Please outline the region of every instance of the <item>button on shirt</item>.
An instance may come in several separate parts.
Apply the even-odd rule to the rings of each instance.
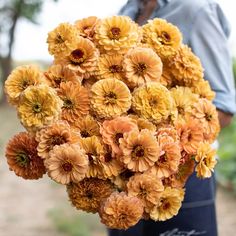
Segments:
[[[217,108],[225,112],[233,114],[236,113],[234,81],[232,67],[232,60],[228,46],[228,39],[230,31],[228,23],[219,5],[213,0],[158,0],[158,6],[150,17],[151,19],[156,17],[163,18],[175,25],[179,28],[183,35],[183,42],[191,47],[193,51],[200,59],[204,68],[204,78],[209,81],[211,87],[216,93],[216,97],[213,101]],[[130,16],[134,21],[140,9],[140,5],[138,0],[129,0],[127,4],[120,10],[119,14]]]

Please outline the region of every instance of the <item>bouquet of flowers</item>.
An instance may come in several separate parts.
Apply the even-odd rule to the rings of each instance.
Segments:
[[[9,167],[17,175],[26,179],[39,179],[46,173],[53,180],[66,186],[68,196],[73,206],[86,212],[99,213],[102,223],[111,228],[126,229],[136,224],[141,218],[164,221],[177,214],[184,197],[184,186],[189,176],[195,171],[200,178],[210,177],[216,163],[215,152],[211,145],[218,135],[220,128],[216,109],[212,102],[215,94],[211,89],[208,82],[203,79],[203,69],[199,60],[187,45],[182,44],[182,36],[178,28],[164,20],[156,18],[141,27],[126,16],[114,16],[102,19],[93,16],[76,21],[74,24],[62,23],[49,33],[47,40],[49,53],[54,57],[53,63],[46,71],[42,71],[35,65],[20,66],[13,70],[4,84],[9,103],[15,106],[20,121],[27,131],[16,134],[8,143],[6,149],[6,156]]]

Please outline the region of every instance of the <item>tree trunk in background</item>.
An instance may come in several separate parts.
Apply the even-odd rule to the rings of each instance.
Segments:
[[[18,20],[20,15],[21,9],[23,2],[23,0],[20,0],[19,3],[17,11],[15,11],[12,17],[12,25],[9,31],[9,38],[8,49],[8,53],[6,57],[4,57],[0,58],[0,62],[1,80],[2,86],[4,86],[5,81],[10,73],[12,69],[12,50],[14,42],[15,35],[15,31]],[[4,103],[6,102],[6,98],[4,93],[3,92],[3,96],[0,97],[0,103]]]

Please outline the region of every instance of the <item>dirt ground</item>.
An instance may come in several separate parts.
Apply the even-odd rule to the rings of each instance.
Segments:
[[[16,117],[16,112],[8,107],[0,107],[0,236],[66,236],[66,235],[58,232],[49,217],[50,210],[67,201],[66,193],[63,187],[56,186],[46,177],[38,181],[26,181],[15,176],[14,173],[9,171],[4,156],[4,150],[7,140],[22,129],[19,123]],[[223,188],[219,187],[217,197],[217,210],[218,218],[219,236],[231,236],[236,235],[236,219],[235,215],[236,203],[236,197],[233,196]]]

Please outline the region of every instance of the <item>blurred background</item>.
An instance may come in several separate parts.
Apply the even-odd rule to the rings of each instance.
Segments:
[[[76,211],[67,200],[65,188],[56,184],[46,177],[38,181],[26,181],[16,177],[13,172],[9,172],[4,156],[4,149],[7,142],[12,136],[23,129],[16,117],[16,112],[6,104],[3,94],[3,85],[5,80],[11,69],[18,65],[31,63],[35,63],[44,68],[52,62],[52,57],[48,54],[46,41],[47,33],[57,26],[60,22],[69,22],[73,23],[77,19],[93,15],[101,17],[117,14],[121,6],[125,4],[126,0],[22,0],[0,0],[0,155],[1,159],[0,163],[0,236],[106,236],[105,228],[101,225],[97,216]],[[231,126],[224,129],[221,133],[219,138],[220,144],[219,154],[220,158],[220,163],[217,168],[218,189],[217,198],[217,208],[219,231],[219,235],[224,236],[235,235],[236,227],[236,219],[235,215],[236,203],[236,119],[235,118]],[[236,80],[236,2],[231,0],[218,0],[226,14],[232,26],[232,32],[230,40],[230,47],[234,64],[234,74]]]

